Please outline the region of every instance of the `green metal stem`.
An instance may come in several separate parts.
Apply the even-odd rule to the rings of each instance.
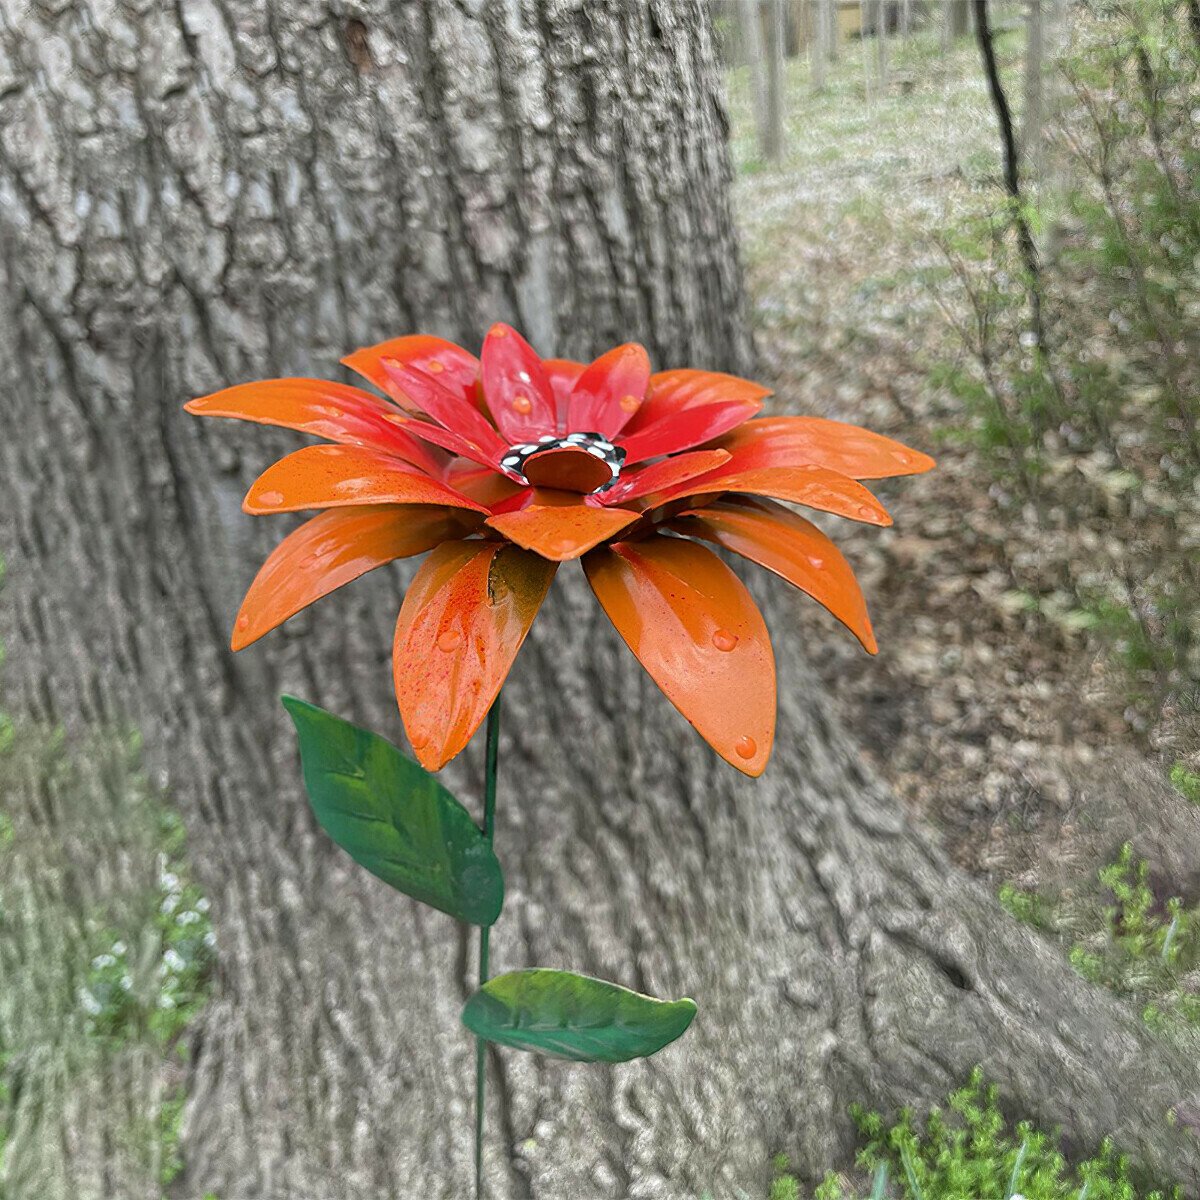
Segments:
[[[497,784],[501,697],[499,693],[488,712],[486,729],[484,808],[482,831],[487,844],[491,844],[494,833]],[[486,1079],[486,1040],[477,1036],[476,1053],[475,1190],[476,1200],[483,1200],[483,1176],[482,1165]],[[478,981],[479,986],[486,982],[489,976],[490,927],[480,927]]]

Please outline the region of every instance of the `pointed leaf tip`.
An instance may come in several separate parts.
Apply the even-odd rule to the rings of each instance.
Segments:
[[[286,695],[280,699],[297,728],[306,788],[312,809],[322,827],[355,861],[402,893],[468,923],[483,926],[492,925],[502,909],[504,886],[500,863],[468,812],[435,777],[407,757],[388,741],[305,701]]]
[[[690,998],[664,1002],[609,982],[568,971],[537,968],[509,972],[487,982],[470,998],[462,1012],[465,1027],[483,1039],[522,1050],[580,1062],[620,1062],[653,1055],[688,1030],[698,1009]]]

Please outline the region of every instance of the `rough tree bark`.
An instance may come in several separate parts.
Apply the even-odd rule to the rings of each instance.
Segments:
[[[301,795],[293,737],[274,697],[287,689],[397,736],[387,661],[400,575],[371,577],[236,660],[225,649],[231,615],[259,560],[284,531],[238,511],[251,475],[295,438],[188,420],[181,401],[231,381],[288,373],[328,374],[344,350],[403,330],[428,329],[473,342],[493,318],[515,320],[544,351],[584,355],[625,336],[646,340],[660,362],[746,367],[749,355],[729,205],[721,89],[701,1],[529,0],[523,4],[195,0],[177,5],[7,5],[0,10],[0,374],[7,433],[0,446],[0,534],[11,572],[2,612],[18,708],[77,728],[132,718],[187,820],[196,873],[211,898],[221,945],[218,989],[194,1041],[177,1196],[256,1200],[460,1197],[468,1193],[471,1042],[456,1021],[470,978],[465,935],[445,918],[409,903],[348,862],[316,829]],[[850,1150],[849,1102],[926,1105],[981,1063],[1021,1112],[1065,1126],[1082,1146],[1110,1132],[1150,1168],[1200,1187],[1200,1149],[1166,1114],[1196,1087],[1193,1061],[1161,1046],[1126,1007],[1089,986],[948,864],[928,836],[910,825],[830,718],[788,620],[790,601],[770,591],[782,678],[779,746],[767,777],[752,784],[717,762],[654,690],[568,570],[514,672],[504,739],[498,842],[510,889],[492,945],[497,969],[533,963],[586,969],[660,995],[693,994],[702,1014],[681,1044],[646,1064],[585,1070],[510,1054],[494,1060],[488,1167],[495,1199],[762,1195],[768,1153],[784,1148],[810,1177]],[[69,1196],[110,1200],[103,1163],[75,1162]],[[470,796],[479,763],[469,756],[448,774]],[[42,1130],[67,1145],[81,1132]]]

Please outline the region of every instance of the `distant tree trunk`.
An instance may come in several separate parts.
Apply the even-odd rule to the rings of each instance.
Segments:
[[[951,43],[956,39],[966,36],[970,31],[971,27],[970,6],[971,0],[942,0],[945,6],[944,17],[944,30]]]
[[[784,63],[785,13],[785,0],[767,0],[765,13],[766,19],[767,115],[764,155],[769,161],[776,162],[782,157],[784,141],[785,87]]]
[[[888,81],[888,0],[875,0],[875,31],[876,71],[880,95],[886,92]]]
[[[286,523],[247,519],[238,509],[247,482],[295,437],[186,418],[182,401],[230,382],[286,373],[328,375],[347,348],[422,328],[474,343],[493,318],[514,320],[544,352],[585,356],[628,336],[645,341],[659,362],[749,370],[750,350],[730,207],[722,85],[701,0],[483,5],[365,0],[349,18],[342,0],[194,2],[114,8],[105,23],[82,22],[71,5],[38,5],[0,29],[7,78],[0,110],[0,384],[12,417],[0,446],[0,539],[10,568],[0,616],[13,709],[76,729],[133,720],[187,822],[195,874],[211,899],[220,948],[217,990],[192,1041],[176,1200],[459,1200],[469,1193],[472,1042],[456,1021],[471,980],[465,930],[398,896],[353,864],[317,830],[301,794],[294,739],[275,698],[290,690],[395,738],[399,728],[387,665],[403,570],[377,572],[235,659],[226,646],[240,594]],[[1149,1168],[1200,1187],[1200,1145],[1169,1113],[1196,1089],[1194,1054],[1162,1044],[1127,1007],[1085,981],[956,869],[870,773],[813,681],[787,596],[756,581],[773,624],[782,678],[779,743],[765,779],[749,782],[715,758],[645,678],[569,568],[536,625],[507,691],[497,843],[509,894],[492,942],[497,970],[535,963],[584,969],[660,995],[694,995],[701,1013],[685,1040],[652,1061],[601,1069],[495,1054],[487,1153],[491,1200],[765,1195],[770,1153],[785,1149],[808,1181],[847,1158],[854,1139],[848,1104],[928,1106],[980,1062],[1015,1109],[1090,1146],[1109,1132]],[[69,1150],[131,1136],[102,1105],[80,1112],[78,1128],[45,1127],[31,1071],[7,1133],[5,1200],[114,1200],[104,1157]],[[36,1148],[64,1156],[67,1185],[12,1187]],[[55,833],[56,807],[34,777],[15,795]],[[446,773],[464,798],[477,794],[476,747]],[[126,1200],[162,1195],[155,1177]]]
[[[1042,134],[1044,115],[1044,37],[1043,0],[1027,0],[1026,29],[1026,49],[1024,67],[1024,103],[1021,128],[1021,147],[1027,174],[1035,180],[1041,176]]]
[[[839,0],[818,0],[825,15],[828,57],[830,62],[836,62],[839,58],[841,46],[841,36],[839,16]]]
[[[813,0],[810,8],[811,30],[809,41],[810,75],[812,89],[817,92],[824,90],[827,77],[829,25],[826,9],[827,0]]]
[[[765,160],[772,162],[779,160],[783,139],[783,60],[783,0],[750,0],[740,8],[752,81],[759,150]]]

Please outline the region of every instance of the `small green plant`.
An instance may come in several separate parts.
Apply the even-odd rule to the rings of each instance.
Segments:
[[[1185,763],[1177,762],[1171,768],[1169,777],[1172,784],[1189,802],[1200,805],[1200,774],[1189,769]]]
[[[183,826],[173,813],[163,814],[164,850],[160,853],[158,888],[151,898],[153,917],[139,932],[102,928],[97,935],[98,947],[78,996],[89,1034],[98,1038],[126,1040],[147,1032],[163,1044],[173,1043],[203,1006],[213,960],[215,937],[209,916],[209,901],[189,879],[181,856]]]
[[[1146,1192],[1134,1187],[1126,1160],[1108,1143],[1103,1144],[1096,1156],[1074,1167],[1066,1163],[1055,1135],[1036,1129],[1028,1120],[1011,1125],[999,1110],[996,1088],[985,1084],[981,1070],[975,1070],[966,1086],[950,1095],[946,1110],[934,1109],[922,1125],[907,1112],[890,1128],[879,1114],[856,1109],[851,1112],[866,1142],[858,1161],[869,1171],[889,1166],[904,1200],[1007,1200],[1082,1200],[1169,1200],[1180,1195],[1176,1188]],[[826,1186],[819,1200],[843,1200],[840,1188]]]
[[[1200,1024],[1200,905],[1187,906],[1179,896],[1160,901],[1152,890],[1148,863],[1134,858],[1131,846],[1126,843],[1115,861],[1098,871],[1099,890],[1067,902],[1055,902],[1036,893],[1023,891],[1008,883],[1000,888],[999,901],[1013,916],[1044,932],[1060,935],[1066,943],[1071,963],[1088,979],[1139,1003],[1146,1022],[1157,1025],[1180,1019],[1191,1024]]]

